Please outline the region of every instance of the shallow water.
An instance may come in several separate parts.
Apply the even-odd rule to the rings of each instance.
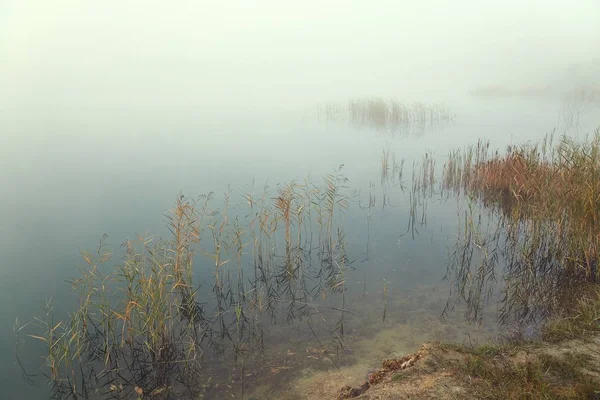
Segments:
[[[353,268],[348,272],[345,308],[353,313],[347,316],[345,348],[322,352],[315,336],[329,342],[331,331],[319,319],[333,321],[339,313],[328,308],[314,318],[315,334],[311,333],[304,321],[270,327],[264,356],[249,359],[244,372],[245,397],[279,397],[283,390],[305,396],[329,378],[337,387],[347,383],[332,376],[346,370],[348,379],[358,379],[386,357],[413,351],[425,340],[482,340],[497,334],[493,303],[486,312],[482,327],[464,323],[460,307],[445,321],[440,321],[450,286],[442,280],[457,224],[457,202],[435,196],[427,202],[427,224],[417,223],[418,234],[406,234],[409,221],[408,197],[413,161],[420,161],[427,151],[441,168],[449,149],[470,145],[480,138],[490,139],[493,148],[539,139],[560,125],[560,103],[490,101],[482,103],[447,104],[456,115],[455,121],[420,135],[390,135],[374,128],[319,120],[313,109],[278,115],[224,115],[184,122],[160,121],[134,121],[116,118],[100,123],[85,120],[1,121],[5,128],[17,137],[4,148],[0,178],[2,183],[0,218],[0,253],[4,256],[0,271],[0,385],[7,398],[37,397],[46,387],[41,379],[36,387],[27,386],[14,362],[15,337],[12,328],[17,316],[21,324],[42,313],[46,299],[52,297],[58,316],[70,310],[75,298],[65,280],[77,274],[77,268],[84,265],[78,250],[96,248],[102,233],[108,234],[108,244],[116,250],[122,241],[144,232],[166,236],[164,215],[180,192],[193,197],[203,193],[232,190],[232,208],[242,216],[246,211],[242,194],[254,184],[258,189],[267,181],[274,187],[278,182],[301,181],[309,174],[316,183],[343,163],[352,200],[343,224],[347,237],[346,249]],[[406,164],[403,180],[381,181],[381,155],[385,148]],[[226,382],[212,394],[241,396],[241,371],[222,373],[223,366],[214,366],[215,380]],[[589,112],[570,133],[577,136],[592,132],[599,115]],[[210,260],[198,260],[197,281],[211,280]],[[27,340],[28,367],[35,366],[41,354],[31,338]],[[370,190],[376,201],[371,211],[359,207],[368,204]],[[386,318],[383,322],[384,286],[388,287]],[[367,258],[367,218],[369,214],[369,250]],[[322,304],[340,304],[337,298],[330,298]]]

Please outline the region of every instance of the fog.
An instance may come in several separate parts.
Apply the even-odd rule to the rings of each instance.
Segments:
[[[117,251],[119,243],[137,232],[165,235],[164,217],[179,192],[194,197],[202,193],[236,190],[231,198],[234,205],[247,204],[241,194],[268,181],[271,185],[312,177],[318,182],[342,163],[355,193],[377,193],[377,236],[371,239],[381,258],[365,265],[395,283],[436,282],[443,277],[445,242],[436,242],[435,250],[429,248],[440,225],[423,232],[422,245],[398,241],[406,232],[408,208],[402,185],[395,186],[393,204],[384,211],[388,187],[382,176],[382,151],[390,153],[394,171],[400,158],[408,166],[428,152],[440,160],[450,149],[477,143],[478,138],[490,139],[495,149],[517,141],[537,140],[560,124],[585,135],[598,127],[600,104],[600,0],[556,1],[457,1],[247,0],[241,1],[35,0],[0,0],[0,305],[0,397],[37,398],[23,380],[13,358],[15,342],[11,328],[15,320],[30,321],[50,296],[61,313],[71,312],[74,299],[65,281],[78,273],[81,260],[79,249],[95,249],[103,232]],[[318,105],[348,106],[348,99],[395,98],[397,110],[418,110],[421,117],[434,115],[431,110],[449,110],[444,122],[424,135],[395,136],[367,125],[355,127],[347,119],[330,122],[316,118]],[[364,210],[354,204],[347,231],[355,258],[363,259]],[[437,204],[430,219],[441,224],[454,219],[455,205]],[[561,103],[575,88],[586,88],[585,96],[561,111]],[[28,348],[29,365],[39,369],[37,348]],[[395,275],[400,261],[407,275]],[[413,123],[411,116],[397,121]]]
[[[365,96],[391,96],[406,100],[457,100],[479,86],[532,87],[558,85],[562,91],[571,84],[598,83],[600,72],[600,4],[597,0],[561,1],[503,1],[494,3],[477,1],[325,1],[305,0],[301,2],[270,1],[130,1],[4,0],[0,5],[0,106],[3,120],[109,119],[138,117],[176,119],[249,111],[283,111],[309,107],[319,102]]]

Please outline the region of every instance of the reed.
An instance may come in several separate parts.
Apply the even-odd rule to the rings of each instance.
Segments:
[[[413,161],[412,170],[411,186],[408,195],[409,200],[407,230],[401,237],[410,233],[413,239],[419,234],[418,225],[423,226],[427,225],[427,208],[429,199],[434,195],[435,191],[434,186],[436,182],[435,161],[431,154],[426,153],[420,161]],[[404,192],[404,186],[400,187]],[[402,173],[403,165],[402,160],[402,168],[400,174]]]
[[[116,259],[107,248],[105,236],[95,254],[83,253],[85,267],[72,283],[78,294],[77,306],[66,320],[55,321],[52,305],[48,303],[46,315],[17,328],[18,332],[43,343],[46,349],[42,374],[50,384],[50,399],[87,398],[99,395],[106,398],[198,398],[205,395],[223,396],[234,376],[234,370],[241,377],[256,353],[262,353],[266,345],[267,322],[291,324],[305,318],[312,334],[322,344],[315,330],[319,327],[331,333],[331,346],[335,350],[343,345],[347,315],[352,312],[346,309],[346,270],[352,264],[346,255],[343,223],[349,203],[345,184],[347,180],[339,167],[318,185],[306,179],[303,184],[291,183],[279,186],[274,197],[266,184],[259,196],[252,189],[241,195],[251,212],[246,215],[237,215],[232,203],[233,191],[223,193],[223,202],[216,205],[213,193],[193,200],[180,195],[167,217],[170,237],[164,240],[148,236],[123,243],[123,258]],[[197,269],[207,269],[212,268],[212,287],[195,283]],[[333,307],[315,303],[315,298],[339,295],[341,306]],[[335,326],[327,321],[333,311],[341,313]],[[241,393],[247,384],[246,378],[236,378]],[[322,308],[332,311],[324,315]]]
[[[489,299],[489,292],[495,284],[498,269],[502,267],[503,295],[500,310],[500,321],[507,322],[512,318],[523,320],[546,318],[564,302],[577,294],[576,288],[585,282],[598,283],[600,277],[598,269],[600,246],[600,130],[594,136],[578,141],[565,136],[561,137],[555,145],[552,134],[534,145],[512,146],[504,152],[491,152],[487,143],[482,142],[464,151],[452,152],[444,168],[441,190],[465,195],[469,202],[469,208],[465,212],[454,253],[450,260],[449,271],[456,283],[454,295],[471,305],[467,314],[469,318],[480,318],[482,303]],[[484,205],[485,209],[477,208],[478,204]]]
[[[388,301],[389,287],[389,283],[388,281],[384,279],[383,292],[383,297],[384,305],[382,319],[382,323],[384,323],[386,318]]]
[[[390,149],[389,145],[382,151],[381,164],[381,183],[382,185],[388,180],[390,171],[390,159],[389,161],[390,153]]]
[[[361,200],[359,191],[358,207],[362,210],[367,210],[366,223],[366,228],[367,233],[366,246],[365,257],[362,262],[369,260],[370,254],[370,242],[371,222],[372,210],[376,205],[376,197],[373,193],[375,186],[374,182],[369,182],[369,186],[368,199],[364,204]]]
[[[456,118],[445,105],[439,104],[425,104],[419,103],[405,104],[393,99],[388,100],[380,98],[351,99],[347,104],[329,103],[318,106],[318,112],[319,118],[326,121],[346,121],[358,127],[368,127],[380,132],[385,132],[395,135],[420,135],[443,126],[452,122]]]

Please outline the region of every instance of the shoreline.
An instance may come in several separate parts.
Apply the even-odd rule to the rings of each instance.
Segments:
[[[368,375],[367,380],[354,386],[348,385],[341,387],[335,395],[335,399],[394,399],[406,396],[415,399],[496,398],[533,398],[600,399],[600,287],[594,285],[585,297],[581,298],[574,307],[561,315],[550,319],[542,328],[540,336],[532,340],[516,339],[495,343],[486,343],[479,345],[468,345],[440,342],[427,342],[416,352],[405,356],[384,361],[381,368]]]

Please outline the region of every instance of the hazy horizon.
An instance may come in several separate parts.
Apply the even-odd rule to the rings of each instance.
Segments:
[[[292,3],[272,1],[234,2],[207,1],[170,3],[157,2],[7,1],[0,5],[0,104],[5,119],[58,118],[109,118],[123,114],[160,116],[167,119],[206,113],[226,114],[229,109],[282,111],[312,106],[321,101],[339,101],[362,96],[396,97],[405,101],[456,100],[479,88],[488,86],[523,87],[554,86],[561,90],[580,84],[597,85],[600,77],[600,3],[592,0],[569,3],[562,1],[504,1],[493,5],[475,1],[377,2],[311,1]]]
[[[85,265],[79,250],[96,249],[104,232],[118,262],[119,243],[142,234],[168,235],[164,217],[180,192],[191,198],[211,192],[231,192],[231,210],[244,224],[252,220],[258,208],[248,209],[246,193],[260,193],[266,181],[274,194],[278,184],[311,178],[318,183],[343,163],[350,203],[343,232],[347,237],[348,258],[357,269],[347,282],[365,297],[367,271],[372,310],[364,309],[365,320],[355,320],[358,327],[375,328],[376,284],[390,284],[390,308],[386,323],[401,322],[415,336],[405,305],[411,303],[423,311],[424,332],[433,331],[429,323],[440,316],[441,292],[410,292],[437,285],[446,272],[446,254],[457,227],[457,203],[436,198],[422,207],[420,234],[409,239],[408,228],[416,226],[411,181],[422,160],[442,168],[450,150],[489,141],[491,150],[542,139],[549,132],[589,135],[600,121],[600,43],[600,4],[599,0],[561,1],[384,1],[167,1],[0,0],[0,251],[0,338],[0,391],[7,398],[40,398],[48,388],[41,378],[38,387],[28,387],[15,362],[15,321],[26,324],[43,311],[45,300],[52,297],[58,317],[72,311],[78,299],[66,284]],[[198,250],[195,281],[209,297],[216,258]],[[30,372],[39,372],[42,352],[24,332],[23,359]],[[564,104],[565,95],[583,87],[590,96]],[[331,104],[333,119],[321,119],[316,106]],[[393,341],[408,349],[413,344],[401,338]],[[398,99],[394,102],[372,102],[371,98]],[[220,199],[208,208],[222,209]],[[292,338],[281,330],[278,339]]]

